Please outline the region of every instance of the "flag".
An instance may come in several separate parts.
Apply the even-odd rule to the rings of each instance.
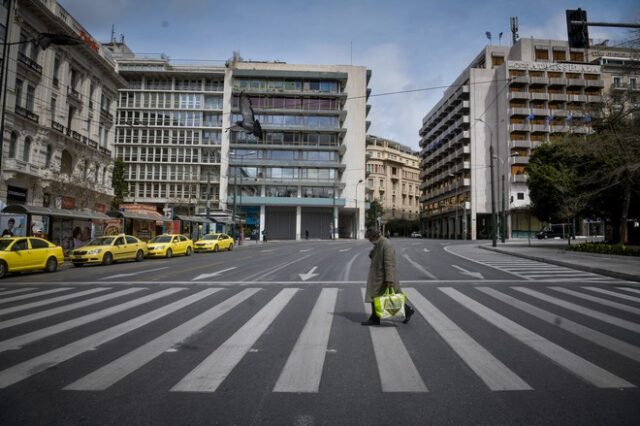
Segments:
[[[535,119],[535,115],[534,114],[530,114],[525,118],[529,121]]]
[[[488,40],[491,42],[492,37],[491,32],[487,31],[486,30],[485,34]]]

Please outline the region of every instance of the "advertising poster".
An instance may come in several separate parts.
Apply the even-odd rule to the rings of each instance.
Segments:
[[[88,244],[87,243],[92,239],[92,223],[89,221],[77,220],[73,220],[72,229],[72,235],[73,249],[78,248]]]
[[[31,235],[37,237],[43,238],[47,239],[49,228],[49,218],[45,216],[32,215],[31,220]]]
[[[113,220],[108,220],[104,221],[104,228],[103,235],[109,235],[107,236],[116,235],[122,233],[122,221],[119,219],[111,219]]]
[[[26,215],[18,215],[6,214],[4,215],[0,215],[0,229],[2,229],[2,236],[26,236]]]

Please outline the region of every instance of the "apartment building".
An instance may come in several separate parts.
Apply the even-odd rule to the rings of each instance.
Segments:
[[[364,178],[364,160],[369,72],[363,67],[341,66],[295,65],[278,62],[246,62],[236,57],[224,64],[175,64],[164,58],[136,57],[124,44],[111,42],[108,46],[116,55],[119,73],[128,81],[128,87],[120,91],[118,105],[116,155],[127,163],[126,178],[129,183],[129,195],[126,201],[155,206],[159,212],[170,209],[193,218],[205,216],[207,200],[217,216],[253,229],[261,236],[264,230],[270,239],[299,239],[308,234],[310,238],[356,237],[364,232],[364,187],[356,184]],[[229,128],[239,119],[239,96],[243,92],[251,99],[254,111],[265,132],[262,139]]]
[[[366,170],[367,180],[366,185],[368,202],[375,200],[379,202],[383,209],[383,223],[393,219],[404,219],[413,220],[419,218],[420,210],[420,159],[417,153],[410,148],[397,142],[371,135],[367,135],[366,153],[367,159]]]
[[[113,165],[112,152],[115,135],[114,122],[116,92],[126,84],[115,70],[115,63],[108,52],[99,45],[83,27],[54,0],[17,0],[2,3],[2,15],[8,18],[6,41],[13,44],[7,47],[7,57],[3,64],[3,129],[2,172],[0,182],[0,199],[10,207],[4,212],[23,215],[28,233],[33,221],[36,230],[60,244],[69,235],[73,220],[83,220],[86,225],[90,219],[103,219],[113,197],[111,178]],[[49,47],[37,42],[43,33],[72,37],[83,42],[76,45],[57,45],[55,41]]]
[[[510,47],[486,46],[455,81],[435,107],[425,116],[420,130],[422,194],[421,200],[424,206],[424,220],[428,236],[440,238],[489,238],[491,234],[492,186],[499,231],[509,236],[525,236],[539,229],[541,225],[529,212],[529,199],[525,166],[533,149],[567,132],[585,134],[591,131],[591,118],[601,101],[604,83],[600,66],[586,63],[583,49],[570,49],[565,41],[522,39]],[[493,150],[493,180],[492,172],[490,151]]]

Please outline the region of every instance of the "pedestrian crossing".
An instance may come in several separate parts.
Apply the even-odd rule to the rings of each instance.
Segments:
[[[600,275],[589,272],[527,259],[515,257],[496,252],[485,250],[479,247],[471,245],[458,245],[447,247],[445,250],[453,254],[471,261],[509,273],[525,280],[538,281],[552,281],[556,282],[561,281],[601,281],[606,278]]]
[[[369,379],[381,392],[418,394],[441,391],[433,377],[437,371],[463,370],[468,380],[491,392],[529,392],[545,386],[538,381],[538,372],[566,378],[573,387],[586,386],[603,389],[636,388],[640,383],[640,290],[626,286],[595,286],[587,284],[568,288],[557,285],[535,286],[444,286],[412,287],[403,289],[417,312],[409,325],[384,321],[380,327],[361,327],[359,321],[366,318],[371,305],[363,302],[364,289],[351,287],[294,288],[253,287],[243,288],[132,287],[121,291],[110,287],[41,289],[34,287],[0,291],[0,390],[47,378],[53,367],[67,367],[69,372],[58,389],[63,392],[104,392],[141,374],[152,374],[161,359],[222,332],[221,339],[197,357],[177,358],[182,363],[164,392],[212,394],[239,375],[248,356],[254,361],[274,365],[273,356],[255,349],[260,343],[297,333],[279,351],[282,360],[266,385],[275,393],[321,394],[329,376],[327,357],[336,352],[350,352],[379,373]],[[439,346],[447,356],[430,360],[424,348]],[[275,327],[294,313],[301,327]],[[349,336],[367,336],[366,344],[351,348]],[[508,354],[512,352],[526,355],[530,368]],[[120,349],[114,344],[134,334],[137,338]],[[241,322],[223,320],[246,312]],[[427,342],[420,338],[425,335],[433,336]],[[174,371],[155,371],[168,376]]]

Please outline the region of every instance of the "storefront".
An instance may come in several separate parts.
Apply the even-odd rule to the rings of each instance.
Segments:
[[[204,217],[183,215],[175,215],[173,220],[171,233],[186,235],[194,241],[202,238],[200,237],[209,231],[207,230],[212,228],[212,221]]]
[[[163,222],[170,221],[154,210],[142,208],[129,208],[125,207],[121,210],[113,210],[106,213],[111,219],[107,230],[118,230],[112,233],[123,233],[137,237],[146,242],[162,232]]]
[[[61,246],[65,252],[87,244],[92,239],[103,234],[106,223],[112,218],[100,212],[62,209],[15,204],[5,206],[0,217],[0,222],[3,232],[18,236],[37,236],[45,238],[53,243]]]

